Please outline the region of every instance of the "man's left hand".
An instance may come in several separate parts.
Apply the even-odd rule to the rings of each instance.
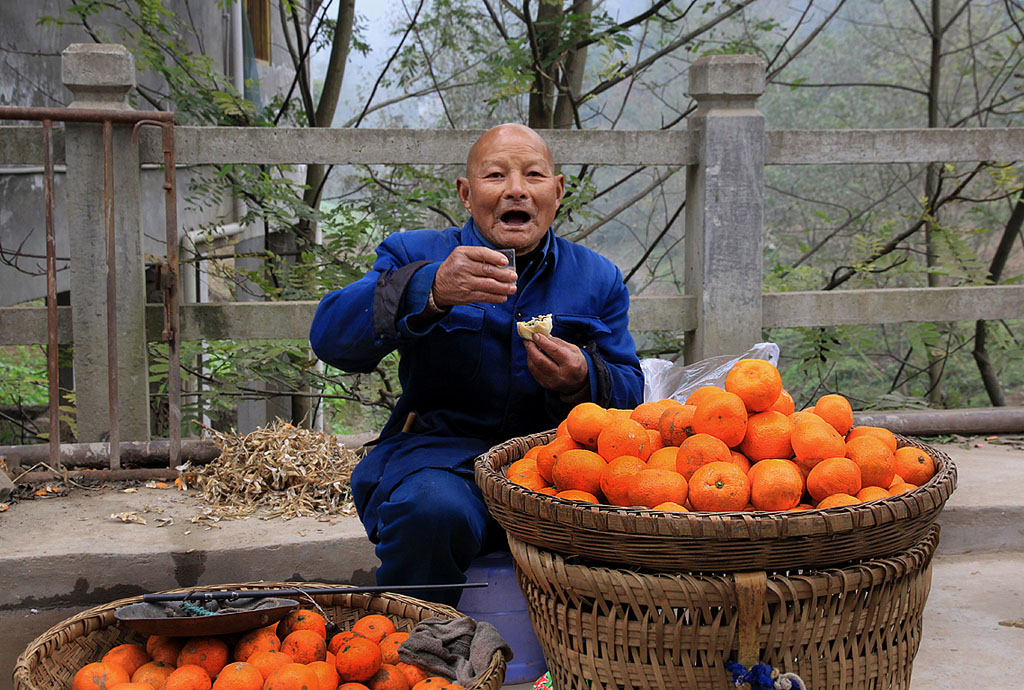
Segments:
[[[588,367],[586,359],[578,346],[558,338],[535,333],[532,340],[524,340],[528,361],[528,368],[535,380],[543,387],[566,395],[570,395],[579,391],[588,379]]]

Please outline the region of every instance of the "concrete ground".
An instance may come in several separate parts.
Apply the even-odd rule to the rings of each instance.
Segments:
[[[323,522],[308,518],[209,522],[201,518],[204,504],[197,496],[175,490],[139,488],[134,492],[76,489],[68,496],[19,501],[0,517],[0,690],[11,690],[13,662],[35,637],[77,612],[125,596],[178,587],[260,580],[371,584],[377,561],[355,517],[342,517]],[[942,537],[934,565],[932,588],[925,612],[922,644],[915,661],[912,690],[943,686],[1000,688],[1015,685],[1024,674],[1024,496],[1024,450],[974,438],[961,444],[938,445],[957,463],[959,485],[941,515]],[[125,522],[112,516],[132,512],[147,523]]]

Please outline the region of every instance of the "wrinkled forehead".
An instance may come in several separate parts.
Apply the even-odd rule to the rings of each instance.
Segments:
[[[514,125],[507,125],[494,128],[485,133],[471,148],[467,160],[466,171],[468,175],[479,166],[495,163],[506,163],[513,160],[519,163],[540,163],[553,170],[554,166],[550,150],[544,139],[534,131],[524,126]]]

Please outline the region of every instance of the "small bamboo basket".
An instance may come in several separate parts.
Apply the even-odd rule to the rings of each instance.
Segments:
[[[476,458],[475,477],[489,510],[506,532],[527,544],[569,556],[582,556],[602,563],[660,571],[732,572],[756,570],[783,571],[795,568],[821,568],[897,554],[922,541],[956,486],[956,469],[948,455],[915,440],[897,435],[898,446],[913,446],[927,451],[936,460],[936,475],[917,489],[889,498],[849,506],[791,512],[676,513],[569,501],[525,488],[506,479],[507,466],[522,457],[530,447],[551,441],[554,431],[508,440]]]
[[[932,526],[921,543],[891,558],[872,560],[840,568],[779,573],[751,572],[714,575],[645,572],[590,565],[529,545],[510,535],[509,539],[521,587],[555,687],[560,690],[631,689],[725,690],[735,687],[725,663],[732,660],[748,668],[760,662],[782,673],[795,673],[813,690],[908,689],[912,664],[920,643],[923,611],[930,587],[932,557],[938,541],[938,526]]]
[[[56,625],[35,639],[18,658],[13,673],[15,690],[65,690],[70,688],[74,674],[85,664],[99,660],[110,648],[125,643],[145,643],[145,637],[116,620],[113,612],[122,606],[142,602],[142,597],[137,596],[116,601],[84,611]],[[372,613],[386,615],[394,622],[397,630],[409,632],[422,620],[434,616],[451,619],[462,617],[454,608],[397,594],[311,594],[312,599],[340,629],[348,629],[361,616]],[[209,586],[172,590],[176,592],[199,592],[219,590],[254,590],[300,588],[308,590],[339,587],[320,583],[261,582]],[[469,688],[476,690],[497,690],[503,685],[506,663],[499,650],[494,654],[488,667]],[[299,597],[300,606],[309,604],[307,599]]]

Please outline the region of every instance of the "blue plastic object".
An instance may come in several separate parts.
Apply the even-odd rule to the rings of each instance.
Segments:
[[[513,657],[506,669],[504,684],[531,683],[546,672],[547,668],[542,651],[531,624],[526,602],[517,582],[510,552],[499,551],[480,556],[472,562],[466,573],[468,582],[489,582],[489,587],[465,589],[456,608],[460,612],[477,620],[492,623],[512,649]]]

